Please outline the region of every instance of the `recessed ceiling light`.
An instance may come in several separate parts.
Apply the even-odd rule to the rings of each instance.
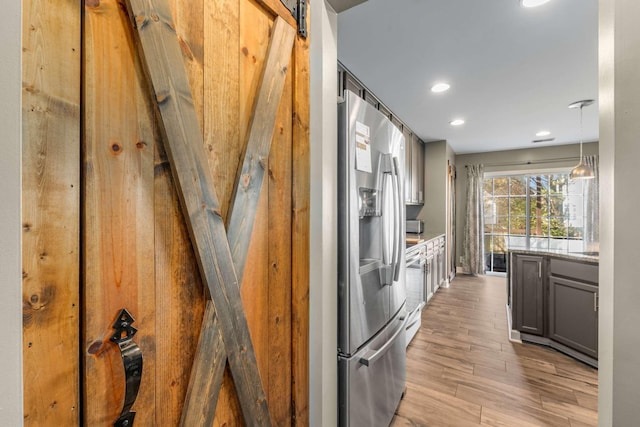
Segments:
[[[465,123],[466,122],[462,119],[455,119],[450,122],[450,125],[455,126],[459,126]]]
[[[432,92],[437,93],[443,92],[449,90],[450,86],[449,84],[442,82],[443,83],[438,83],[432,86],[431,89]]]
[[[520,0],[521,6],[526,8],[530,8],[540,6],[550,1],[551,0]]]
[[[550,132],[545,130],[543,131],[537,132],[536,135],[538,137],[544,137],[550,135]]]

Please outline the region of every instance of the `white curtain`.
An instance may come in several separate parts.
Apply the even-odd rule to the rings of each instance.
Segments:
[[[594,155],[584,156],[584,161],[594,172],[595,177],[592,179],[585,180],[585,188],[584,193],[586,200],[586,217],[584,233],[584,251],[599,251],[599,161],[598,156]]]
[[[464,259],[463,268],[465,273],[476,275],[485,273],[484,250],[483,186],[483,174],[484,168],[481,163],[480,165],[468,165],[467,170],[466,225],[464,231]]]

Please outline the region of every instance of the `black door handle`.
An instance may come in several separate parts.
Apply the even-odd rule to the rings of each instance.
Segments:
[[[140,385],[143,365],[143,358],[141,350],[133,340],[133,336],[137,333],[137,329],[131,325],[135,320],[127,310],[123,308],[120,312],[116,321],[112,327],[115,331],[110,340],[118,345],[123,362],[124,367],[126,384],[124,404],[120,416],[114,423],[114,427],[133,427],[136,412],[130,410],[134,403],[137,397]]]

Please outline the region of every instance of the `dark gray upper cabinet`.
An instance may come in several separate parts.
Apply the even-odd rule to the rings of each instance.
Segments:
[[[425,151],[423,142],[405,125],[370,91],[354,76],[345,68],[339,62],[338,67],[338,95],[343,96],[344,90],[350,90],[379,110],[382,114],[391,119],[392,123],[402,132],[405,137],[405,203],[409,205],[419,205],[424,204],[424,153]]]
[[[405,137],[405,203],[409,205],[419,205],[424,203],[424,145],[417,135],[409,129],[405,127],[403,133]]]
[[[409,128],[405,126],[402,130],[405,140],[405,195],[405,203],[410,204],[414,203],[412,192],[412,154],[413,147],[412,140],[413,134]]]
[[[545,258],[542,256],[524,255],[515,255],[515,285],[513,290],[514,294],[515,310],[515,328],[521,332],[540,336],[544,335],[544,315],[545,311],[544,296],[544,262]]]
[[[362,98],[364,97],[364,86],[353,76],[346,71],[344,74],[344,89],[350,90]]]
[[[378,109],[380,104],[379,100],[369,91],[365,88],[363,91],[364,99],[375,108]]]
[[[596,359],[598,358],[598,286],[551,275],[549,279],[549,338],[554,340]]]
[[[417,135],[413,134],[412,141],[412,151],[411,155],[412,159],[411,168],[411,187],[412,199],[416,204],[424,204],[424,151],[425,153],[424,145]]]
[[[384,104],[380,103],[379,102],[378,108],[381,113],[386,117],[390,119],[392,118],[392,113]]]

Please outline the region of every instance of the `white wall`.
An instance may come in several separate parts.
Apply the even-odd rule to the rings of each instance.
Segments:
[[[310,179],[311,183],[310,218],[310,373],[309,418],[310,426],[322,426],[331,427],[337,425],[337,210],[337,14],[323,1],[311,1],[311,39],[310,45],[311,107],[310,147],[311,152]]]
[[[0,262],[0,322],[3,331],[0,355],[0,424],[8,426],[22,426],[22,362],[21,357],[22,339],[21,292],[20,198],[21,132],[21,2],[17,0],[3,2],[2,14],[0,18],[0,93],[0,129],[2,133],[0,163]]]
[[[599,426],[636,426],[640,417],[640,335],[637,328],[640,323],[640,287],[637,264],[640,259],[640,227],[638,221],[640,198],[638,190],[638,162],[640,155],[640,37],[637,20],[640,15],[640,2],[636,0],[600,0],[599,48],[600,74],[600,161],[601,209],[599,345]]]

